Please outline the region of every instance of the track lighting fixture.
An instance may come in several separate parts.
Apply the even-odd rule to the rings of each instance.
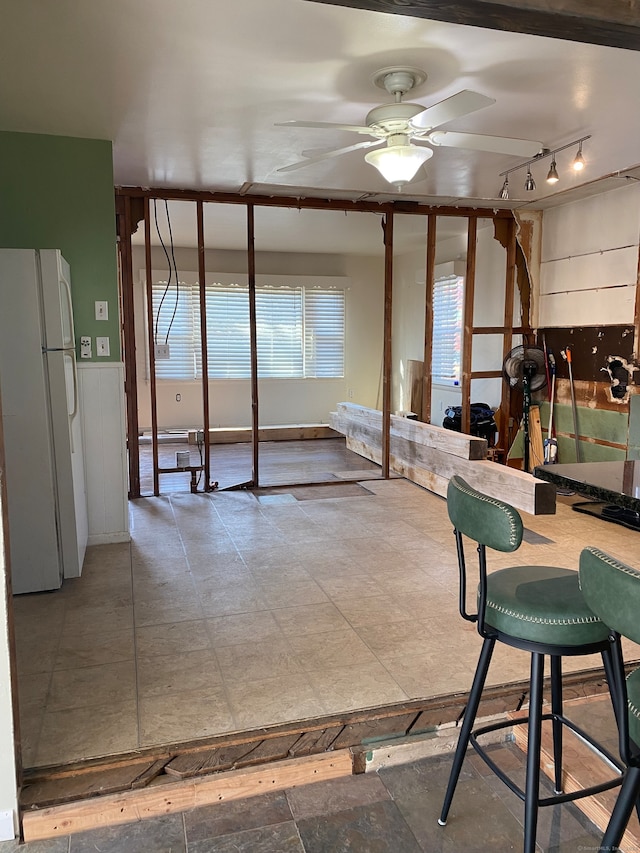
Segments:
[[[531,169],[532,165],[546,158],[551,157],[550,167],[546,177],[546,183],[555,184],[560,180],[557,168],[556,155],[561,152],[578,144],[578,149],[571,166],[576,173],[584,170],[585,162],[582,151],[583,143],[591,137],[587,135],[555,149],[544,148],[531,159],[500,173],[504,180],[502,187],[498,195],[500,199],[509,199],[509,175],[515,171],[526,168],[527,172],[524,187],[525,191],[532,191],[536,189],[536,184]]]

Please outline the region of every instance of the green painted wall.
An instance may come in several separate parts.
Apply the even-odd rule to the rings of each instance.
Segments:
[[[76,341],[78,348],[80,335],[90,335],[94,362],[120,360],[119,303],[118,293],[112,146],[110,141],[31,134],[0,132],[0,248],[59,248],[71,267]],[[95,336],[109,336],[111,356],[96,358]],[[108,301],[108,321],[95,321],[95,300]]]

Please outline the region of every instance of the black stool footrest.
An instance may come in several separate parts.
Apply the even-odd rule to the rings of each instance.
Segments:
[[[540,807],[568,802],[603,792],[620,785],[623,779],[624,765],[607,750],[582,729],[563,715],[550,713],[542,714],[542,721],[557,721],[571,730],[601,759],[620,774],[605,782],[572,792],[556,794],[545,798],[539,798],[538,803]],[[478,743],[477,738],[488,733],[520,725],[528,725],[529,717],[525,717],[517,720],[505,720],[473,730],[468,740],[476,752],[491,769],[521,801],[525,801],[525,793],[496,763],[488,754],[485,747]]]

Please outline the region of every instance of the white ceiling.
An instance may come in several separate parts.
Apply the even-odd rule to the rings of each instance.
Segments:
[[[451,123],[445,129],[536,139],[552,149],[590,133],[584,151],[587,167],[580,178],[568,169],[574,150],[558,154],[559,183],[552,194],[544,180],[549,161],[533,166],[538,190],[524,193],[525,170],[511,176],[512,206],[528,203],[546,207],[554,197],[567,198],[584,184],[583,192],[625,183],[616,173],[638,166],[640,52],[460,26],[297,0],[54,0],[0,0],[0,129],[113,140],[116,184],[346,198],[398,197],[358,151],[289,173],[277,170],[299,159],[303,149],[344,146],[363,138],[343,131],[276,127],[274,123],[297,119],[362,124],[369,109],[391,99],[370,81],[381,67],[409,64],[425,69],[429,78],[409,99],[427,106],[467,88],[497,99],[494,105]],[[426,175],[402,194],[426,203],[505,206],[496,200],[501,183],[500,172],[521,162],[509,156],[440,148],[426,165]],[[379,226],[350,225],[356,217],[342,214],[313,214],[317,228],[298,228],[309,212],[290,211],[270,218],[277,224],[258,233],[271,249],[293,240],[300,251],[326,251],[327,245],[361,251],[380,243]],[[238,215],[218,205],[210,215],[207,246],[244,237],[229,225]],[[593,185],[598,178],[614,175],[606,183]]]

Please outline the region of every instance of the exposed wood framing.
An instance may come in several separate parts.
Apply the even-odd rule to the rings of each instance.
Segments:
[[[133,228],[131,208],[132,200],[127,196],[116,196],[116,219],[119,254],[119,265],[123,323],[122,334],[125,371],[125,394],[127,430],[129,488],[129,498],[140,497],[140,472],[138,435],[137,376],[132,263],[131,236]]]
[[[210,413],[208,362],[207,333],[206,298],[205,250],[204,235],[204,217],[203,204],[200,200],[196,202],[197,224],[198,261],[200,315],[201,354],[202,368],[202,381],[201,385],[203,409],[203,435],[204,457],[203,461],[204,475],[204,488],[205,492],[210,490],[210,455],[209,451],[210,441]]]
[[[127,369],[127,395],[130,497],[138,497],[140,492],[135,345],[132,266],[130,233],[141,218],[145,218],[145,255],[147,270],[147,315],[149,330],[149,344],[154,494],[160,494],[158,462],[156,390],[152,311],[149,303],[152,281],[149,208],[150,200],[175,200],[195,202],[197,206],[199,278],[204,281],[204,254],[203,203],[210,202],[244,205],[247,210],[248,263],[252,336],[252,439],[253,461],[251,482],[239,485],[257,485],[259,480],[259,431],[257,365],[257,348],[255,326],[255,243],[253,211],[256,206],[383,213],[385,271],[383,363],[383,410],[388,421],[391,409],[393,258],[393,215],[397,213],[428,216],[427,245],[427,291],[432,293],[435,262],[436,221],[438,216],[468,217],[471,248],[467,260],[467,289],[475,271],[475,247],[478,216],[508,225],[514,221],[512,211],[483,208],[437,207],[407,201],[377,202],[363,200],[353,201],[313,198],[276,197],[233,193],[179,190],[162,188],[120,187],[115,190],[118,210],[123,212],[120,232],[123,286],[123,317],[125,361]],[[431,399],[430,344],[432,337],[432,300],[427,298],[425,308],[425,351],[421,418],[428,419]],[[462,389],[463,418],[468,432],[471,373],[471,336],[474,332],[469,301],[467,305],[464,346],[465,360]],[[209,439],[209,393],[203,378],[203,398],[205,442]],[[381,462],[383,476],[389,477],[388,425]],[[206,377],[206,353],[205,349],[206,321],[201,291],[201,323],[203,327],[203,362]],[[205,490],[210,489],[209,454],[205,446]]]
[[[581,0],[489,0],[404,0],[310,0],[327,4],[408,16],[503,31],[527,33],[535,35],[633,50],[640,50],[640,28],[636,5],[632,0],[591,0],[587,5]]]
[[[150,205],[148,197],[145,201],[144,218],[145,232],[146,300],[148,340],[151,406],[152,439],[153,477],[153,492],[156,497],[160,494],[159,477],[158,446],[158,431],[155,356],[155,347],[156,339],[154,331],[153,302],[152,292],[153,286],[151,251]]]
[[[393,288],[393,211],[389,211],[383,220],[384,246],[385,251],[384,260],[384,328],[383,353],[383,392],[382,399],[383,409],[381,466],[383,478],[388,479],[389,473],[390,423],[392,379],[392,310]]]
[[[431,421],[432,371],[424,368],[424,365],[431,365],[433,340],[433,299],[435,276],[436,244],[437,228],[437,218],[434,214],[430,214],[427,219],[426,273],[425,318],[422,399],[420,419],[427,423]]]
[[[259,421],[259,400],[257,342],[256,287],[255,238],[255,220],[253,204],[249,204],[246,209],[247,217],[247,235],[248,269],[250,336],[251,383],[252,443],[252,474],[251,485],[259,485],[259,437],[258,433]]]
[[[463,433],[470,433],[471,372],[472,365],[473,329],[477,236],[477,219],[468,219],[468,228],[466,270],[464,289],[464,303],[461,384],[462,396],[461,429]]]

